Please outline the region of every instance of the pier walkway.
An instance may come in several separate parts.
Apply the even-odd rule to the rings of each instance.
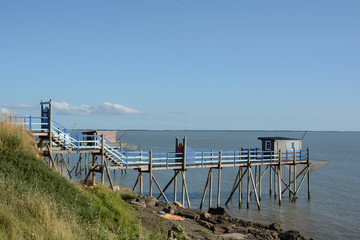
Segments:
[[[139,186],[139,193],[143,195],[143,173],[149,173],[149,195],[153,195],[152,188],[154,182],[160,193],[157,199],[163,197],[165,201],[169,202],[165,193],[169,186],[173,184],[173,201],[177,202],[177,176],[181,174],[181,195],[182,205],[185,206],[185,195],[187,206],[191,208],[186,179],[186,170],[193,168],[205,168],[209,169],[200,206],[202,209],[207,192],[209,201],[208,207],[212,207],[212,199],[213,171],[217,169],[217,206],[220,206],[221,173],[223,168],[237,168],[238,170],[228,198],[225,205],[231,200],[238,188],[239,192],[239,207],[242,203],[243,183],[246,183],[246,197],[247,207],[249,207],[250,195],[254,193],[259,210],[262,191],[262,181],[266,173],[269,178],[269,193],[279,198],[279,204],[281,204],[283,194],[287,191],[291,200],[295,201],[303,183],[307,176],[308,190],[308,199],[310,199],[310,148],[302,149],[268,151],[253,149],[242,149],[231,151],[193,151],[186,147],[186,136],[181,144],[176,137],[175,152],[161,152],[125,151],[102,135],[83,135],[70,130],[52,119],[51,99],[48,103],[41,100],[41,117],[23,116],[9,116],[10,124],[22,125],[34,135],[41,155],[48,158],[49,166],[57,169],[55,161],[60,156],[68,171],[70,178],[72,171],[80,166],[79,171],[85,170],[85,184],[92,173],[92,184],[95,184],[96,173],[101,173],[101,183],[104,184],[105,170],[111,189],[113,185],[110,175],[110,169],[118,169],[122,170],[133,169],[139,172],[133,188],[134,192]],[[174,170],[174,175],[163,189],[154,177],[153,170]],[[79,153],[79,160],[71,170],[65,163],[63,154]],[[284,166],[288,169],[287,179],[283,176]],[[83,167],[81,154],[85,154]],[[92,154],[92,161],[89,159]]]

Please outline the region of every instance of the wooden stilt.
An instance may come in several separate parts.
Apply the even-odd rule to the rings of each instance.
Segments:
[[[163,190],[164,194],[165,192],[170,185],[171,185],[172,181],[176,178],[177,174],[178,173],[176,173],[167,184],[164,188]],[[161,196],[161,192],[157,198],[157,200],[159,200]]]
[[[135,192],[137,185],[139,181],[141,172],[139,172],[139,173],[136,180],[134,185],[132,189],[132,191],[134,191]]]
[[[210,183],[209,190],[209,208],[213,207],[212,206],[212,187],[213,183],[212,185],[213,179],[213,173],[212,175],[213,171],[213,168],[210,168],[210,181],[209,185]]]
[[[249,173],[250,173],[252,185],[254,189],[256,199],[258,207],[259,210],[260,208],[260,204],[257,192],[255,183],[253,175],[250,169]]]
[[[185,173],[186,172],[182,171],[182,176],[183,184],[186,195],[186,196],[188,207],[189,208],[191,209],[190,199],[189,198],[187,186],[186,184]],[[185,206],[184,203],[183,206]]]
[[[291,183],[291,177],[292,173],[291,170],[292,166],[290,165],[288,165],[289,169],[289,186]],[[291,198],[291,192],[289,187],[289,198]]]
[[[293,165],[294,163],[293,167],[294,173],[293,172],[294,177],[293,184],[293,189],[295,193],[297,189],[296,176],[296,151],[294,148],[293,153]]]
[[[104,162],[107,175],[110,187],[112,190],[113,192],[114,190],[114,189],[112,181],[108,167],[108,164],[106,160]]]
[[[273,167],[274,175],[273,173],[274,179],[273,178],[274,188],[274,197],[276,200],[277,196],[277,182],[276,184],[277,180],[276,182],[277,177],[276,179],[277,173],[276,175],[277,169],[276,171],[276,166]]]
[[[92,181],[92,185],[94,186],[96,182],[96,173],[97,172],[93,171]],[[93,154],[92,153],[93,158],[93,162],[92,167],[95,168],[96,164],[97,156]],[[81,165],[81,162],[80,163]],[[86,185],[86,182],[85,183]]]
[[[165,194],[158,183],[154,176],[152,176],[152,178],[154,182],[158,188],[160,192],[160,195],[163,196],[163,197],[168,204],[169,202]]]
[[[297,197],[297,194],[301,187],[306,177],[306,176],[309,172],[309,168],[307,168],[306,172],[303,177],[300,183],[298,188],[297,189],[294,194],[294,197],[292,198],[292,202],[295,202]]]
[[[49,164],[51,161],[51,167],[55,169],[55,171],[59,171],[58,170],[57,168],[53,157],[52,148],[49,143],[47,146],[48,150]]]
[[[186,137],[184,137],[183,140],[183,153],[182,172],[183,179],[182,184],[182,205],[185,206],[185,194],[186,188],[184,178],[185,180],[186,163]]]
[[[248,149],[248,167],[247,165],[248,169],[247,182],[247,208],[249,208],[250,200],[250,178],[251,164],[250,160],[251,158],[250,153],[251,155],[250,149]]]
[[[210,168],[209,171],[206,182],[203,193],[201,202],[200,207],[200,209],[202,209],[204,202],[205,198],[208,185],[210,178]]]
[[[271,197],[272,193],[272,167],[270,167],[269,176],[269,194]]]
[[[143,194],[143,172],[140,172],[140,180],[139,178],[140,183],[138,184],[140,184],[139,188],[140,188],[139,192],[142,196]]]
[[[242,201],[242,179],[243,175],[242,174],[242,167],[239,167],[240,174],[241,178],[239,180],[239,207],[241,207]]]
[[[261,186],[261,182],[262,178],[261,173],[261,164],[259,167],[259,201],[261,201],[261,189],[262,191]]]
[[[149,165],[149,195],[152,196],[152,178],[153,180],[152,171],[152,150],[150,150],[149,155],[149,160],[150,158]]]
[[[281,175],[281,149],[279,149],[279,158],[278,173],[278,185],[279,201],[279,205],[281,205],[282,198],[281,183],[282,185],[281,178],[282,180]]]
[[[219,154],[219,158],[218,173],[218,181],[217,196],[217,206],[219,209],[220,205],[220,201],[221,187],[221,170],[222,166],[221,165],[222,155],[222,151],[220,151]]]
[[[101,144],[102,144],[101,148],[102,146],[101,151],[101,184],[104,185],[104,181],[105,177],[104,174],[105,158],[104,143],[104,134],[101,134]]]
[[[308,168],[309,170],[307,175],[308,179],[307,178],[308,188],[308,200],[310,200],[310,175],[311,171],[310,156],[310,149],[311,148],[307,147],[307,158]]]
[[[238,187],[239,187],[242,182],[242,181],[246,174],[248,170],[248,168],[246,168],[246,169],[242,174],[242,168],[241,171],[241,176],[238,181],[235,187],[232,192],[231,192],[229,197],[226,202],[225,205],[229,204],[228,203],[231,199],[237,188]]]
[[[179,172],[178,170],[175,170],[174,175],[174,202],[177,201],[177,176]]]

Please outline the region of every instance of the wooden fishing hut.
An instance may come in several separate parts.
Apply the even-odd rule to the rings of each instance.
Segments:
[[[89,136],[84,138],[89,141],[93,141],[94,140],[94,136],[100,136],[103,134],[106,139],[111,142],[114,143],[116,142],[116,137],[117,131],[113,130],[93,130],[89,131],[86,131],[82,132],[84,136],[88,135]],[[94,142],[88,142],[87,145],[90,146],[94,144]]]
[[[297,151],[301,149],[302,149],[302,140],[300,139],[295,138],[277,137],[259,137],[258,139],[262,141],[262,150],[265,151],[275,151],[284,150],[291,151],[295,150]]]

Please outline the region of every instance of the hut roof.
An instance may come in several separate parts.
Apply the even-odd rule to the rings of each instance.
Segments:
[[[272,141],[279,140],[300,140],[302,139],[295,138],[279,137],[258,137],[259,140],[274,140]]]

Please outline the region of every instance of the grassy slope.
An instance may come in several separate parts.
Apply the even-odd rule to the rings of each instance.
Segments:
[[[164,238],[160,233],[151,233],[141,227],[139,217],[135,214],[134,210],[117,195],[104,186],[96,186],[92,188],[84,188],[70,182],[51,169],[41,160],[35,156],[36,152],[33,139],[28,132],[0,121],[0,239],[152,239]]]

